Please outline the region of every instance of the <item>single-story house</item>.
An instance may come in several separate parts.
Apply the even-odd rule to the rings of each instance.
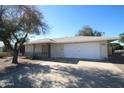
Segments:
[[[41,59],[44,58],[73,58],[90,59],[98,59],[102,60],[107,59],[109,54],[108,53],[108,44],[106,44],[110,41],[116,40],[118,38],[114,37],[101,37],[85,36],[78,36],[74,37],[66,37],[62,38],[48,39],[43,39],[32,41],[26,42],[25,45],[25,55],[30,57],[41,58]]]

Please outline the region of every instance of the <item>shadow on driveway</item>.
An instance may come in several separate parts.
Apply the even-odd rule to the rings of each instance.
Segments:
[[[25,63],[14,66],[7,67],[3,70],[5,71],[0,72],[0,87],[15,88],[26,88],[39,87],[43,88],[56,87],[76,88],[80,88],[87,87],[87,88],[92,87],[96,88],[103,87],[124,87],[124,79],[123,74],[117,73],[119,74],[112,73],[111,71],[87,68],[79,68],[81,67],[76,68],[69,66],[65,67],[58,65],[54,66],[44,65],[29,63]],[[50,78],[49,76],[50,74]]]
[[[71,58],[43,58],[41,59],[31,59],[34,60],[40,60],[46,62],[44,61],[55,62],[61,63],[74,64],[78,64],[80,60],[81,62],[82,60],[85,61],[100,62],[106,62],[102,60],[90,59],[91,60],[87,59]]]

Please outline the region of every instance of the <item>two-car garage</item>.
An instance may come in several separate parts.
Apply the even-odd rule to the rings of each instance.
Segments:
[[[103,46],[101,46],[101,43],[74,43],[70,44],[52,44],[51,47],[51,57],[55,57],[68,58],[77,58],[92,59],[103,59],[107,57],[107,53],[106,50],[102,51]]]
[[[86,58],[95,59],[99,59],[100,57],[100,48],[98,47],[100,47],[98,43],[78,43],[76,44],[65,44],[64,47],[64,56],[68,58]]]

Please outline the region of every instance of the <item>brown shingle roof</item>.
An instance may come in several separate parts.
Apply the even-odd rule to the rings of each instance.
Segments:
[[[91,42],[104,41],[112,40],[116,40],[119,38],[115,37],[102,37],[88,36],[78,36],[74,37],[66,37],[62,38],[48,39],[42,39],[28,42],[24,43],[27,44],[32,44],[45,43],[71,43],[84,42]]]

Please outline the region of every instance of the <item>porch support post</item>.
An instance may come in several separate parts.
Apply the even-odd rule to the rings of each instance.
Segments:
[[[48,58],[51,58],[51,44],[48,44]]]
[[[35,55],[35,44],[33,44],[33,59]]]

